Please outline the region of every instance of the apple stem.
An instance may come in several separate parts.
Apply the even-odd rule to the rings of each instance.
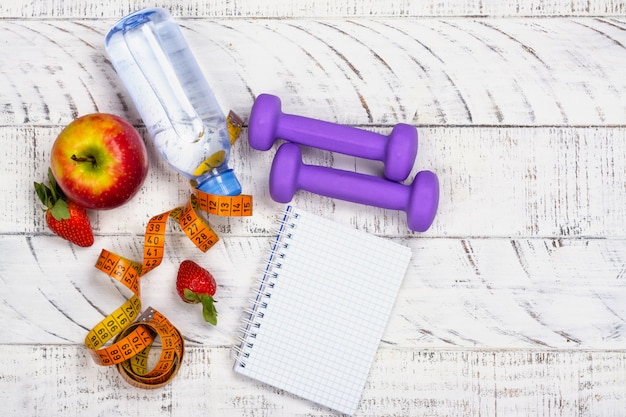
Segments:
[[[77,157],[76,155],[72,155],[71,159],[76,162],[90,162],[92,165],[92,167],[95,167],[97,164],[96,158],[92,156],[82,157]]]

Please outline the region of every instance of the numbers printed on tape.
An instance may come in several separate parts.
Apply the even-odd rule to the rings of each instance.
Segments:
[[[161,352],[157,363],[149,372],[147,369],[148,355],[151,347],[151,343],[139,351],[128,360],[117,362],[117,369],[125,380],[133,386],[154,388],[164,385],[172,379],[178,371],[184,355],[184,342],[181,334],[162,314],[150,307],[147,311],[150,319],[133,324],[120,335],[121,341],[116,343],[124,343],[128,350],[138,349],[141,345],[141,337],[137,337],[136,333],[137,329],[147,329],[150,335],[158,335],[161,339]]]
[[[195,196],[197,201],[198,207],[202,210],[214,215],[223,216],[252,216],[252,196],[248,195],[230,196],[221,196],[204,193],[200,190],[194,189]]]
[[[122,257],[103,249],[96,263],[95,267],[123,285],[134,294],[121,306],[98,323],[86,336],[85,343],[93,359],[97,364],[105,366],[116,365],[121,376],[131,385],[142,388],[156,388],[166,384],[178,373],[184,354],[184,341],[178,329],[161,313],[149,306],[143,314],[140,296],[140,278],[161,264],[164,252],[166,224],[169,218],[176,220],[189,239],[203,252],[208,251],[219,239],[206,221],[197,214],[196,209],[201,209],[210,214],[222,216],[252,216],[252,197],[248,195],[234,196],[217,196],[195,190],[186,206],[176,208],[151,218],[146,227],[144,239],[143,261],[139,263]],[[235,113],[230,112],[227,118],[228,128],[232,145],[239,135],[243,122]],[[148,357],[154,341],[158,337],[161,342],[161,351],[158,360],[152,369],[148,369]]]
[[[139,295],[139,282],[141,267],[137,263],[121,257],[103,249],[96,264],[96,268],[102,271],[123,284],[135,294]]]
[[[224,197],[199,192],[192,195],[186,207],[179,207],[151,218],[146,227],[142,263],[135,262],[103,249],[96,263],[95,267],[130,290],[133,294],[124,304],[106,317],[88,332],[84,342],[96,364],[106,366],[115,365],[122,376],[131,385],[142,388],[156,388],[168,383],[176,374],[180,367],[184,353],[184,341],[179,331],[157,310],[150,308],[141,315],[140,282],[141,277],[160,265],[163,259],[166,227],[168,219],[176,220],[189,239],[203,252],[207,251],[220,239],[203,218],[197,214],[196,209],[200,208],[211,214],[223,216],[250,216],[252,212],[252,196]],[[161,353],[156,364],[148,371],[148,356],[154,341],[159,336],[161,343]]]
[[[182,229],[191,241],[201,250],[205,252],[213,246],[219,239],[216,234],[204,220],[196,214],[195,208],[197,205],[195,195],[192,195],[186,207],[179,210],[172,215],[179,223]]]
[[[95,326],[87,335],[85,341],[86,346],[92,350],[92,356],[95,355],[93,359],[100,364],[105,365],[109,365],[113,364],[110,359],[111,355],[110,348],[98,349],[103,346],[110,340],[131,324],[139,314],[141,307],[141,303],[138,295],[134,295],[120,307]]]

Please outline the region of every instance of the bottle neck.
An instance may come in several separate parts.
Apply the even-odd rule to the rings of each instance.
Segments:
[[[233,196],[241,194],[241,186],[232,169],[228,168],[227,164],[223,164],[221,167],[214,168],[197,178],[197,189],[206,193],[218,195]]]

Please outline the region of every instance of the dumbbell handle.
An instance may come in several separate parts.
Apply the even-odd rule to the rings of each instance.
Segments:
[[[410,195],[405,185],[389,181],[382,178],[369,176],[364,174],[330,168],[322,166],[303,165],[298,176],[298,182],[299,188],[313,193],[356,203],[374,206],[387,209],[402,210],[407,207]]]
[[[387,137],[374,132],[357,129],[351,126],[341,125],[297,115],[283,114],[280,125],[277,130],[277,137],[284,138],[294,138],[290,141],[317,148],[351,155],[368,159],[379,160],[384,158],[384,152],[387,141]]]

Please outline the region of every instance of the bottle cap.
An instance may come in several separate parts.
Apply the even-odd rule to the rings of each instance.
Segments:
[[[228,169],[199,181],[199,182],[196,188],[201,191],[210,194],[230,196],[235,196],[241,194],[241,186],[232,169]]]

